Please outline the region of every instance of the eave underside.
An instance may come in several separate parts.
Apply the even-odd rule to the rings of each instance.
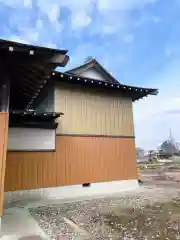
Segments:
[[[47,83],[47,82],[51,80],[50,76],[52,71],[58,66],[64,66],[70,58],[66,55],[67,51],[65,50],[59,50],[17,43],[0,39],[0,48],[1,54],[0,58],[1,66],[1,78],[6,71],[6,76],[10,82],[10,104],[9,108],[12,110],[16,110],[29,109],[39,94]]]

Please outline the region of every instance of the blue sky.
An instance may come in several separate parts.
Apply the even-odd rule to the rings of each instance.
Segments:
[[[82,63],[87,56],[93,56],[118,79],[123,83],[128,84],[159,88],[160,94],[156,97],[151,97],[134,104],[135,129],[137,138],[137,145],[147,149],[158,147],[156,146],[168,137],[170,127],[172,129],[172,133],[176,141],[180,142],[180,130],[179,126],[180,118],[180,96],[179,92],[180,82],[180,29],[179,25],[180,19],[180,0],[73,0],[0,0],[0,32],[1,38],[22,42],[58,48],[63,48],[68,49],[71,59],[67,67],[70,68]]]

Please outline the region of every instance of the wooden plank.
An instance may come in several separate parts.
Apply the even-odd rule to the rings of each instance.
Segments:
[[[125,138],[111,138],[67,136],[56,136],[56,152],[8,152],[7,159],[5,182],[5,191],[10,191],[28,189],[32,189],[79,184],[110,181],[132,179],[137,179],[137,177],[135,143],[135,139]]]
[[[4,187],[5,175],[6,159],[7,147],[8,129],[8,113],[4,112],[0,112],[0,216],[2,216],[3,211],[4,193]]]

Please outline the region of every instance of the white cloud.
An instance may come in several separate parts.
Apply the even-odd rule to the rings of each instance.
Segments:
[[[50,21],[52,20],[54,21],[58,19],[59,15],[59,13],[58,12],[61,7],[68,7],[72,14],[72,20],[73,30],[75,27],[80,28],[78,27],[82,28],[82,26],[86,26],[90,21],[90,16],[89,18],[88,13],[92,5],[92,4],[91,0],[82,1],[74,0],[68,0],[64,1],[54,0],[50,1],[46,0],[37,0],[38,5],[41,10],[42,11],[48,15]],[[58,9],[58,11],[54,9],[55,15],[52,10],[52,5],[56,6],[56,9]]]
[[[75,12],[77,13],[72,13],[72,25],[71,23],[72,30],[82,29],[83,28],[89,25],[92,21],[92,19],[84,12]]]
[[[102,34],[109,34],[113,33],[120,36],[126,38],[126,36],[124,37],[124,36],[129,29],[134,23],[131,15],[130,12],[134,10],[139,10],[141,11],[146,7],[153,4],[160,0],[112,0],[114,1],[108,0],[97,0],[97,6],[98,10],[102,17],[100,25],[99,30]],[[159,19],[159,18],[155,16],[151,16],[151,20],[155,23],[157,23]]]
[[[59,5],[55,3],[48,5],[48,9],[45,3],[43,6],[43,10],[46,11],[46,15],[41,12],[42,11],[36,12],[32,7],[32,0],[20,0],[14,1],[10,0],[6,1],[4,0],[0,0],[0,2],[4,3],[5,5],[13,7],[15,9],[12,13],[8,21],[9,26],[6,30],[3,37],[9,39],[14,39],[19,42],[28,43],[39,45],[56,45],[56,40],[57,42],[56,36],[61,32],[63,28],[62,24],[58,20],[60,14],[60,10]],[[18,32],[18,35],[14,34],[14,32]],[[28,12],[26,10],[28,6]],[[25,11],[22,10],[23,7]],[[34,21],[36,18],[36,22]],[[60,42],[58,39],[58,43]]]
[[[127,10],[131,10],[144,7],[145,6],[148,4],[151,4],[156,2],[158,0],[113,0],[113,2],[110,0],[99,0],[97,1],[99,10],[103,11],[118,10],[122,11]]]
[[[91,13],[94,3],[96,3],[97,9],[101,16],[101,18],[97,24],[99,26],[93,26],[96,28],[95,33],[98,31],[100,33],[104,32],[106,34],[117,32],[117,30],[127,27],[127,21],[125,12],[130,11],[136,9],[140,9],[144,7],[149,4],[152,4],[159,0],[100,0],[83,0],[85,1],[77,0],[68,0],[64,1],[54,0],[50,1],[46,0],[37,0],[37,3],[42,12],[46,13],[50,21],[57,21],[59,15],[59,11],[61,7],[67,7],[71,12],[71,21],[72,29],[75,30],[81,29],[85,27],[90,24],[93,19]],[[157,21],[157,17],[154,21]]]
[[[39,34],[37,30],[35,29],[29,29],[27,33],[24,34],[24,38],[28,40],[30,42],[37,42],[39,38]]]
[[[39,45],[52,48],[58,48],[57,44],[55,42],[54,43],[52,38],[52,40],[49,38],[42,38],[40,35],[41,32],[42,34],[42,30],[40,30],[42,26],[41,25],[41,21],[38,22],[39,26],[36,27],[38,28],[30,28],[26,31],[21,34],[22,35],[17,35],[13,34],[6,37],[3,38],[5,38],[12,41],[28,44],[32,44]]]
[[[90,23],[94,20],[93,17],[92,10],[95,3],[100,17],[89,31],[89,32],[93,34],[114,34],[123,36],[124,32],[128,31],[129,23],[129,17],[126,11],[130,11],[134,9],[140,9],[145,6],[159,0],[113,0],[113,2],[110,0],[68,0],[64,1],[54,0],[37,0],[36,3],[41,12],[39,15],[39,19],[36,25],[36,29],[33,31],[37,31],[40,38],[45,36],[45,27],[48,27],[44,24],[45,20],[45,16],[47,16],[51,25],[51,29],[56,33],[60,33],[64,27],[63,26],[59,19],[60,19],[61,8],[66,7],[70,10],[71,14],[71,30],[75,31],[81,30],[90,25]],[[0,0],[2,2],[6,5],[16,8],[20,8],[25,7],[32,8],[32,0]],[[30,31],[27,25],[29,20],[29,15],[27,14],[20,19],[19,20],[20,16],[12,16],[12,22],[16,21],[22,30]],[[128,42],[133,39],[128,38],[125,36],[124,40]],[[46,34],[49,34],[48,29]]]
[[[48,16],[50,21],[52,22],[57,21],[58,17],[59,19],[60,13],[60,8],[58,4],[56,3],[55,3],[51,5],[49,9],[46,13]]]
[[[57,49],[57,45],[53,43],[47,42],[49,43],[45,43],[44,46],[51,48]]]
[[[113,29],[112,25],[105,24],[99,27],[101,28],[97,29],[96,27],[97,32],[103,31],[101,32],[104,34],[110,34],[115,33],[116,29],[116,27],[114,28]]]
[[[39,38],[39,33],[38,29],[34,28],[23,29],[22,27],[22,29],[20,28],[22,32],[20,33],[22,34],[16,35],[12,32],[12,34],[9,33],[9,34],[6,38],[10,40],[15,41],[22,43],[27,43],[29,44],[38,42]]]
[[[21,7],[19,8],[28,7],[32,7],[32,0],[0,0],[0,3],[5,3],[3,4],[7,5],[11,7]]]
[[[27,7],[32,7],[32,0],[24,0],[24,6]]]
[[[136,136],[137,137],[136,141],[138,146],[142,146],[146,149],[156,148],[160,143],[168,138],[169,134],[169,128],[171,128],[173,136],[179,143],[180,139],[180,129],[179,125],[180,121],[180,97],[179,93],[180,83],[180,60],[177,60],[165,68],[152,79],[148,81],[151,85],[150,86],[159,88],[160,92],[158,96],[151,96],[134,104],[134,112]]]
[[[159,17],[158,16],[145,14],[146,15],[142,15],[136,22],[135,20],[135,24],[134,22],[135,26],[140,26],[146,23],[150,23],[157,24],[161,22],[161,18]]]

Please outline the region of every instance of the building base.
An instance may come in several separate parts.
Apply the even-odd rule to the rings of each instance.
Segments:
[[[129,190],[129,191],[137,189],[139,186],[137,178],[132,180],[125,180],[109,182],[93,183],[89,185],[91,186],[76,185],[59,187],[45,188],[38,189],[8,192],[5,193],[5,202],[19,201],[20,200],[27,199],[25,200],[32,199],[38,200],[49,199],[65,199],[78,198],[83,197],[81,198],[100,196],[105,196],[123,192]]]

